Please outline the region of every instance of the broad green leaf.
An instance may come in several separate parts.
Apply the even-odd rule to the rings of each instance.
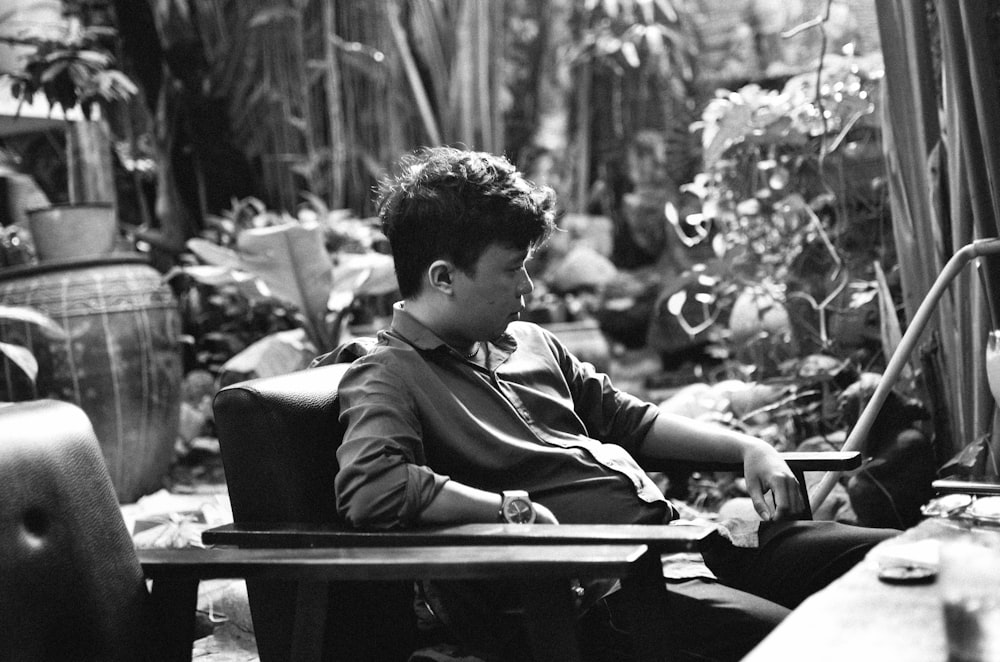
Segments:
[[[44,70],[41,77],[41,81],[44,83],[48,83],[52,81],[64,71],[69,66],[69,62],[66,59],[57,61],[51,66]]]
[[[306,367],[317,354],[317,348],[310,342],[303,329],[293,329],[271,334],[253,343],[226,361],[222,369],[223,373],[234,373],[241,376],[263,377],[286,374]]]
[[[237,241],[239,257],[246,270],[256,275],[265,283],[275,296],[296,306],[310,321],[319,350],[324,351],[327,340],[324,321],[327,311],[327,303],[333,284],[333,265],[325,247],[322,229],[317,223],[302,224],[291,222],[283,225],[248,229],[240,234]]]
[[[656,4],[667,19],[672,22],[678,21],[679,17],[672,3],[667,0],[656,0]]]
[[[238,268],[212,265],[194,265],[176,269],[167,275],[167,281],[175,272],[181,272],[198,282],[215,288],[232,287],[251,302],[255,302],[272,297],[262,281],[251,274]]]
[[[228,248],[220,246],[208,240],[196,237],[190,239],[186,242],[186,246],[194,255],[207,264],[234,269],[239,269],[243,268],[243,263],[238,252]]]
[[[0,320],[9,320],[31,324],[38,326],[49,338],[64,339],[68,337],[67,332],[50,317],[33,308],[18,306],[6,306],[0,305]]]
[[[38,370],[38,365],[34,356],[30,350],[22,346],[4,342],[0,342],[0,353],[7,357],[12,362],[22,370],[32,383],[36,381]]]

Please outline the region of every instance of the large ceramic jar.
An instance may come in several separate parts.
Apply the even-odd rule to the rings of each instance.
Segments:
[[[160,488],[171,464],[178,425],[182,364],[179,344],[180,315],[176,299],[160,274],[140,255],[126,255],[83,260],[73,260],[0,270],[0,304],[31,307],[51,317],[66,333],[66,338],[49,338],[35,326],[0,318],[0,340],[30,347],[39,363],[39,373],[34,386],[6,362],[0,375],[0,402],[47,398],[73,402],[89,414],[120,500],[125,504]]]

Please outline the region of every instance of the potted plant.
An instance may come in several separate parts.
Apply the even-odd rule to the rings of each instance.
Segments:
[[[0,378],[0,401],[51,398],[75,403],[86,412],[94,426],[120,499],[127,503],[159,488],[172,460],[179,422],[181,377],[180,314],[176,296],[146,256],[136,251],[114,251],[118,232],[111,154],[109,113],[139,90],[117,67],[113,52],[117,35],[109,19],[113,3],[101,0],[63,0],[62,29],[35,28],[29,33],[0,37],[23,50],[22,66],[8,72],[12,95],[26,105],[42,94],[52,110],[72,111],[83,119],[66,123],[68,202],[29,213],[28,226],[39,263],[0,267],[0,299],[5,305],[30,308],[53,320],[65,332],[62,338],[39,332],[36,324],[0,316],[0,342],[27,348],[38,362],[35,380]],[[71,240],[68,249],[52,242],[61,236]],[[26,355],[15,348],[3,354]]]
[[[81,121],[66,121],[67,203],[29,211],[29,223],[39,260],[60,259],[107,254],[113,250],[117,232],[117,218],[107,115],[113,104],[127,100],[139,90],[132,80],[117,68],[112,48],[117,32],[111,26],[86,24],[85,19],[85,3],[66,1],[64,5],[64,28],[58,36],[50,29],[41,35],[0,35],[0,41],[29,48],[22,69],[4,72],[11,82],[11,94],[22,104],[31,104],[39,92],[48,100],[50,111],[59,107],[68,118],[71,110],[78,109],[82,115]]]

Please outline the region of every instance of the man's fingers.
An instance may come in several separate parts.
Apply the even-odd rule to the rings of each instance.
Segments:
[[[766,521],[786,519],[803,512],[804,506],[797,482],[793,479],[788,480],[774,480],[771,485],[764,485],[756,482],[747,484],[748,492],[755,509],[761,519]]]
[[[783,519],[788,517],[794,513],[795,509],[790,502],[787,492],[783,489],[772,490],[775,502],[775,508],[774,519]]]
[[[775,504],[774,518],[779,519],[790,517],[803,511],[804,507],[798,487],[797,481],[793,479],[777,481],[772,487],[771,491]]]
[[[748,492],[755,509],[761,519],[767,521],[772,519],[773,514],[771,506],[765,499],[762,486],[757,481],[748,482],[747,487]]]

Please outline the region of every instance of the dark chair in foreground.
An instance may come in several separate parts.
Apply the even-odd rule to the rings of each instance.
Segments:
[[[149,628],[151,607],[142,569],[125,526],[110,479],[87,416],[73,405],[50,401],[0,405],[0,660],[145,660],[153,635]]]
[[[47,400],[0,405],[0,660],[119,662],[191,659],[194,634],[198,579],[216,572],[202,550],[159,550],[136,553],[91,424],[85,413],[73,404]],[[187,562],[187,568],[173,565],[182,556]],[[152,593],[147,588],[146,578],[154,579]],[[144,560],[148,562],[149,575],[144,570]]]
[[[214,399],[215,419],[235,523],[203,533],[204,543],[246,546],[355,548],[373,545],[597,544],[632,543],[648,545],[655,553],[653,565],[645,569],[647,584],[632,583],[639,600],[648,600],[651,607],[645,615],[653,621],[658,592],[664,592],[658,554],[692,549],[704,531],[694,527],[503,525],[474,525],[402,532],[359,532],[346,529],[336,513],[333,483],[337,470],[335,453],[344,433],[338,418],[337,386],[349,364],[333,364],[280,376],[251,380],[223,388]],[[337,586],[326,596],[330,613],[327,632],[317,634],[323,639],[327,659],[401,661],[421,642],[413,612],[412,583],[370,583]],[[288,659],[301,592],[295,583],[248,582],[251,612],[262,661]],[[800,455],[795,463],[796,470],[850,469],[861,463],[857,454],[821,453]]]

